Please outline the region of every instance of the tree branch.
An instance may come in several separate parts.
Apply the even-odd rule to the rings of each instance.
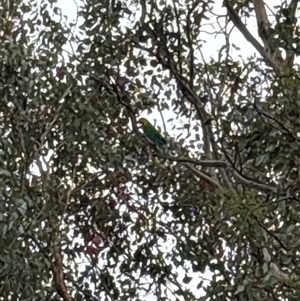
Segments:
[[[237,182],[242,184],[253,189],[270,193],[276,191],[276,186],[265,184],[260,183],[253,181],[255,180],[247,179],[242,175],[235,170],[231,169],[233,170],[233,176]]]
[[[74,301],[74,300],[69,294],[66,286],[65,281],[63,270],[62,256],[61,255],[60,250],[57,239],[57,226],[54,221],[53,222],[50,218],[48,221],[51,229],[49,244],[52,250],[52,257],[51,264],[50,268],[51,268],[53,274],[53,278],[57,292],[64,301]]]
[[[141,45],[132,39],[133,44],[138,48],[143,50],[147,52],[156,57],[158,62],[164,67],[169,70],[171,75],[173,75],[177,83],[180,90],[185,97],[194,107],[197,113],[199,119],[201,123],[203,132],[203,137],[205,153],[208,158],[212,158],[211,151],[211,142],[213,138],[211,126],[211,116],[205,111],[204,106],[200,98],[192,89],[187,81],[176,69],[176,65],[172,59],[173,55],[168,52],[167,48],[164,50],[168,53],[163,54],[162,51],[157,53],[153,53],[153,48],[148,48]],[[149,29],[152,35],[156,35],[155,33]]]
[[[289,7],[290,13],[289,17],[292,21],[292,24],[290,25],[290,29],[288,33],[288,37],[293,40],[294,30],[297,23],[297,19],[295,17],[297,10],[299,0],[291,0]],[[293,49],[287,49],[286,52],[286,67],[288,68],[292,68],[294,62],[295,54],[295,50]]]
[[[225,161],[215,160],[197,160],[190,158],[183,157],[167,156],[163,156],[157,153],[156,156],[167,159],[174,162],[185,163],[196,165],[199,165],[203,167],[213,167],[227,169],[231,171],[234,177],[237,182],[253,189],[270,193],[276,191],[277,186],[269,184],[260,183],[252,179],[248,179],[246,178]],[[209,178],[208,181],[216,183],[217,181],[213,179]],[[207,180],[206,178],[202,177],[202,173],[197,175],[203,179]],[[207,175],[203,174],[205,177],[209,177]],[[198,172],[200,171],[194,168],[196,171]],[[183,165],[187,166],[186,164]],[[217,186],[219,185],[214,185]]]
[[[66,287],[64,279],[63,266],[62,259],[58,246],[54,246],[53,249],[53,254],[54,260],[51,264],[51,268],[53,275],[55,286],[59,295],[61,296],[64,301],[74,301],[72,297],[69,294]]]
[[[270,36],[269,32],[270,26],[270,25],[266,12],[264,2],[261,0],[252,0],[254,7],[254,11],[255,9],[257,23],[258,29],[258,33],[264,44],[266,50],[271,51],[272,51],[268,41]]]
[[[286,282],[289,280],[289,275],[285,273],[273,262],[270,254],[267,248],[265,246],[262,250],[264,262],[268,264],[269,268],[273,272],[275,276],[279,281]],[[266,234],[265,236],[265,237],[267,241]]]
[[[183,165],[187,167],[192,173],[198,176],[202,179],[215,186],[219,188],[222,188],[221,184],[216,180],[208,176],[202,172],[195,168],[195,167],[188,163],[184,163]]]
[[[275,57],[257,41],[242,22],[238,14],[233,7],[229,0],[224,0],[224,5],[227,9],[229,17],[230,15],[231,20],[240,32],[242,33],[246,40],[248,40],[260,54],[264,59],[269,66],[272,67],[277,76],[282,74],[282,66],[281,61],[280,61]]]
[[[163,156],[159,154],[156,154],[157,157],[168,159],[169,161],[181,163],[191,163],[194,165],[199,165],[205,167],[218,167],[227,168],[228,166],[228,164],[226,162],[217,160],[196,160],[191,158],[185,157],[166,156]]]

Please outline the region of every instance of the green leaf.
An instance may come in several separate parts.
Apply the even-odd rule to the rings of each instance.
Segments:
[[[264,155],[259,155],[255,160],[255,165],[256,167],[262,165],[260,164],[266,163],[269,159],[269,154],[262,154]]]
[[[1,169],[0,171],[0,175],[11,176],[11,173],[7,170],[5,170]]]
[[[185,276],[182,281],[184,281],[182,282],[186,284],[190,283],[190,281],[194,278],[186,276]]]
[[[238,285],[237,289],[234,293],[234,295],[236,295],[244,291],[245,289],[246,288],[242,285]]]

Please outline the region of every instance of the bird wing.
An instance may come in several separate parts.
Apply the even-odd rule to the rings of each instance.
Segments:
[[[152,125],[146,125],[144,128],[144,133],[151,139],[155,141],[158,145],[162,145],[166,144],[166,141],[162,136],[159,131],[155,129]]]

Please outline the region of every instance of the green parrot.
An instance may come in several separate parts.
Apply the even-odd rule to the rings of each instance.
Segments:
[[[142,124],[142,128],[144,133],[147,137],[148,138],[154,142],[158,148],[164,151],[164,146],[166,145],[166,141],[162,136],[158,130],[146,119],[144,118],[142,118],[138,120],[139,121],[137,122]]]

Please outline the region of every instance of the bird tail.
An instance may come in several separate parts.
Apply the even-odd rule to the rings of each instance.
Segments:
[[[157,144],[158,148],[159,151],[162,152],[165,157],[166,157],[166,156],[168,152],[167,146],[164,144]]]

